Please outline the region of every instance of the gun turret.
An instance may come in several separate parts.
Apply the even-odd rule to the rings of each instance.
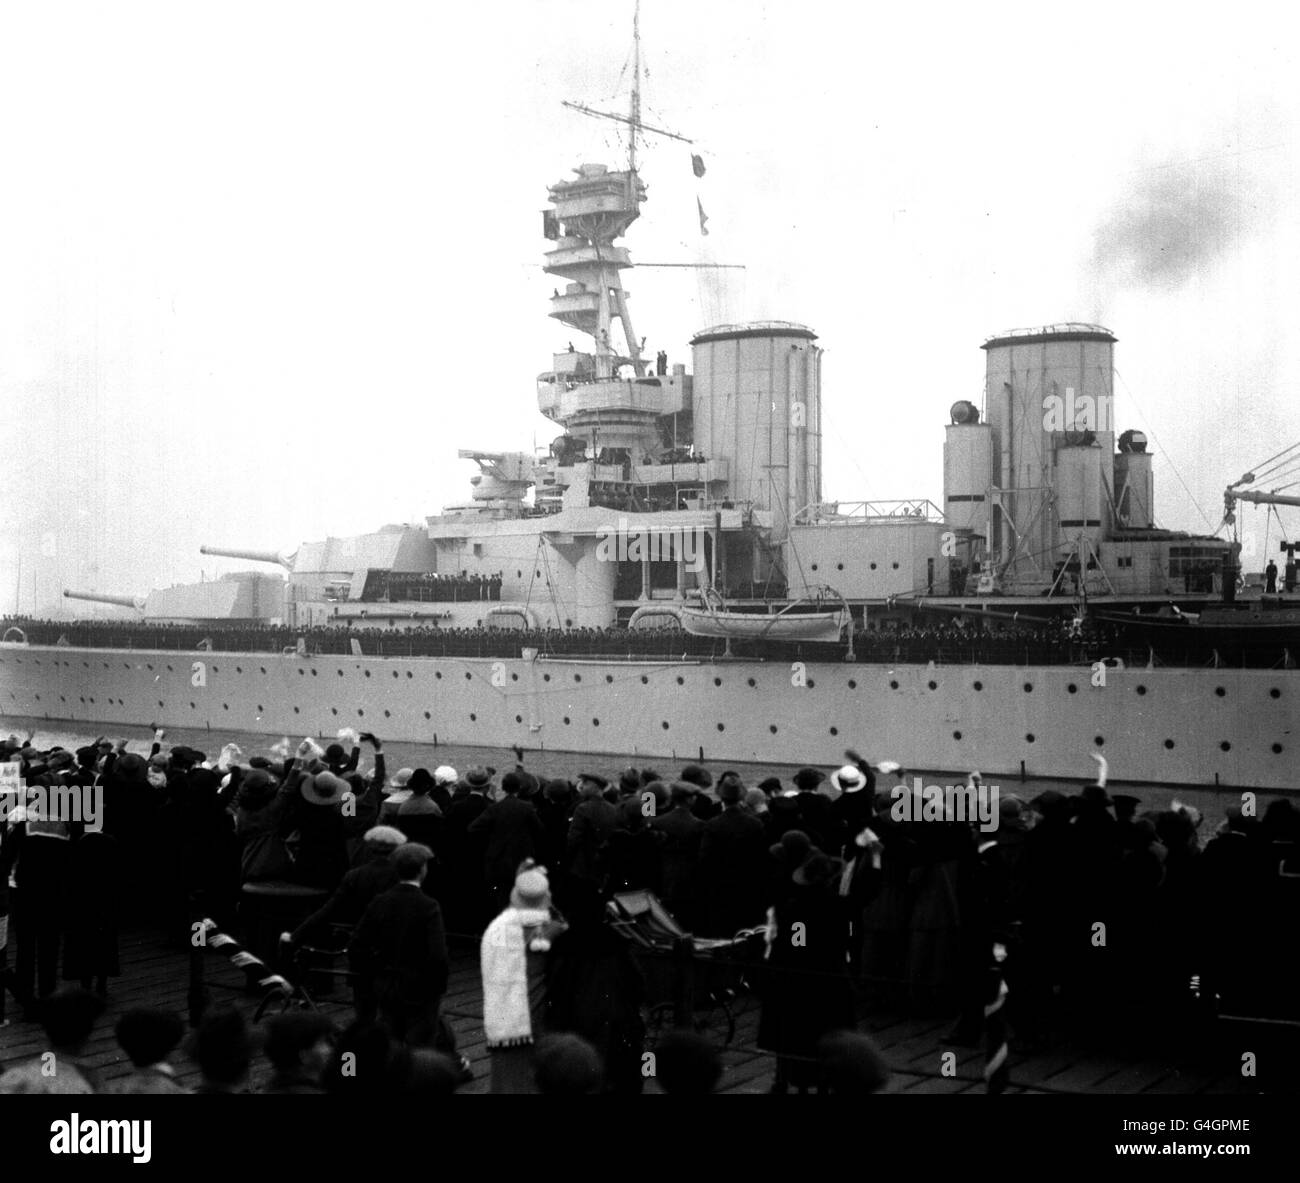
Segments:
[[[279,552],[249,548],[219,547],[202,545],[199,552],[204,555],[236,558],[252,561],[276,564],[290,571],[293,570],[293,555],[287,556]]]
[[[65,589],[63,593],[65,598],[109,604],[133,609],[140,612],[144,612],[146,605],[146,599],[139,597],[133,597],[99,593],[74,591]]]

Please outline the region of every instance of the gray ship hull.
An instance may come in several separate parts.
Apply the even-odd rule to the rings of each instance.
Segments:
[[[165,725],[278,736],[333,735],[343,726],[374,731],[386,739],[625,755],[666,760],[831,765],[839,762],[845,746],[916,769],[979,770],[987,777],[1093,778],[1090,753],[1100,745],[1116,780],[1153,785],[1221,785],[1264,790],[1291,790],[1300,735],[1300,698],[1294,673],[1274,670],[1108,669],[1102,687],[1088,666],[809,664],[592,661],[566,659],[388,658],[81,649],[7,645],[0,647],[0,709],[8,716],[110,725]]]

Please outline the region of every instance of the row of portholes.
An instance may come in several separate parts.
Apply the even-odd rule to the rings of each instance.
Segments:
[[[1269,690],[1270,698],[1277,700],[1281,697],[1281,689],[1272,686]],[[1143,684],[1139,684],[1133,689],[1138,696],[1145,696],[1148,688]],[[1215,687],[1215,696],[1222,698],[1227,696],[1226,688],[1221,685]],[[1072,695],[1078,692],[1078,685],[1070,682],[1065,689]],[[1035,685],[1031,682],[1025,682],[1022,687],[1025,693],[1032,693]],[[984,689],[982,681],[977,680],[972,683],[972,687],[977,693]],[[847,685],[850,690],[858,689],[857,679],[848,679]],[[889,684],[891,690],[898,690],[901,684],[896,680],[891,680]],[[927,684],[931,691],[938,690],[938,683],[931,679]],[[756,680],[751,677],[746,680],[748,687],[757,688]],[[724,684],[720,677],[713,677],[714,687],[720,687]],[[582,674],[573,674],[574,683],[582,683]],[[613,684],[614,676],[606,674],[605,679],[608,684]],[[685,677],[677,676],[677,685],[685,685]],[[473,674],[469,671],[464,671],[465,680],[472,680]],[[442,680],[442,671],[434,670],[435,679]],[[551,674],[547,673],[542,675],[544,682],[551,682]],[[641,675],[642,684],[649,684],[649,676]],[[511,673],[511,680],[518,682],[518,673]],[[408,679],[413,679],[414,673],[409,670],[405,673]],[[810,689],[816,685],[810,678],[806,684]],[[337,674],[341,677],[345,676],[344,669],[338,669]],[[213,664],[212,673],[219,673],[219,667]],[[318,676],[318,670],[312,667],[311,676]],[[299,667],[299,676],[306,676],[306,671]],[[399,671],[395,670],[391,673],[395,679],[399,677]],[[236,673],[243,674],[243,668],[237,665]],[[371,677],[371,671],[364,670],[364,677]],[[151,672],[155,668],[151,663],[145,667]],[[259,667],[260,673],[266,675],[266,667]],[[174,672],[174,667],[170,664],[166,667],[169,672]],[[124,662],[124,668],[130,670],[133,666]],[[83,668],[89,668],[89,662],[83,662]],[[108,669],[110,664],[104,661],[103,668]],[[71,667],[71,662],[64,662],[65,666]],[[41,665],[38,660],[34,664]]]
[[[836,571],[844,571],[844,566],[843,562],[836,562]],[[869,563],[869,569],[873,571],[877,569],[877,563],[873,561]],[[900,564],[895,560],[891,565],[893,570],[899,570]],[[811,564],[811,570],[815,572],[819,570],[819,565],[815,562]]]

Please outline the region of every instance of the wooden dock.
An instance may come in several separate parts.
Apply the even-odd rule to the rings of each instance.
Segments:
[[[1057,1045],[1035,1056],[1012,1052],[1007,1094],[1249,1094],[1257,1091],[1257,1081],[1242,1076],[1231,1047],[1211,1056],[1194,1040],[1187,1040],[1185,1050],[1165,1061],[1101,1054],[1087,1046]],[[861,1029],[872,1034],[895,1073],[888,1091],[907,1093],[985,1093],[983,1048],[948,1047],[941,1042],[952,1025],[952,1017],[918,1017],[872,1011],[861,1015]],[[139,932],[122,937],[120,976],[110,980],[108,1005],[82,1058],[108,1081],[130,1070],[113,1036],[113,1026],[123,1011],[148,1005],[186,1014],[190,982],[188,950],[164,946],[154,934]],[[455,954],[444,1010],[463,1054],[471,1061],[475,1078],[458,1091],[484,1094],[488,1085],[488,1059],[482,1031],[482,1005],[477,954],[468,948]],[[756,999],[746,998],[737,1003],[735,1036],[723,1052],[724,1072],[720,1093],[766,1093],[773,1079],[773,1057],[754,1046],[759,1012]],[[202,971],[209,1005],[234,1004],[251,1020],[261,998],[247,991],[245,975],[214,951],[206,952]],[[38,1025],[22,1020],[20,1009],[9,999],[8,1024],[0,1029],[0,1064],[9,1065],[44,1051],[43,1034]],[[320,1010],[342,1026],[352,1018],[349,990],[340,982],[332,994],[316,1000]],[[180,1052],[174,1059],[182,1084],[197,1084],[197,1067]],[[262,1060],[255,1067],[251,1087],[256,1092],[270,1075]],[[657,1091],[652,1080],[647,1082],[647,1092]]]

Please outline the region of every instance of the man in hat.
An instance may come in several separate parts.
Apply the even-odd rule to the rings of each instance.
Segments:
[[[707,899],[706,933],[713,936],[729,937],[742,929],[762,922],[767,843],[763,824],[754,815],[743,808],[744,787],[738,778],[725,778],[718,784],[718,796],[723,806],[723,812],[705,824],[701,839],[699,871],[701,885]]]
[[[795,773],[793,780],[798,793],[796,800],[799,823],[798,828],[808,834],[814,845],[825,851],[839,851],[843,845],[839,825],[830,799],[818,790],[826,779],[821,770],[805,767]]]
[[[442,810],[432,796],[436,779],[424,768],[416,768],[408,781],[409,798],[399,805],[392,823],[408,835],[408,840],[427,846],[433,851],[436,859],[441,858],[444,848],[444,836],[445,818]]]
[[[616,827],[618,818],[617,809],[605,800],[603,794],[608,785],[607,779],[598,774],[580,773],[578,791],[580,800],[569,826],[566,844],[567,867],[570,891],[598,892],[600,884],[599,852]]]
[[[470,767],[460,781],[445,816],[443,858],[443,902],[450,931],[455,938],[476,936],[487,921],[490,911],[483,875],[484,843],[482,833],[470,834],[470,826],[490,805],[488,794],[492,784],[493,770],[485,766]]]
[[[500,909],[507,903],[519,865],[526,860],[535,858],[543,841],[541,822],[534,804],[521,800],[519,794],[524,781],[520,772],[512,771],[504,776],[501,783],[502,799],[488,806],[470,825],[469,834],[482,836],[484,843],[484,875],[494,908]]]
[[[700,765],[688,764],[682,770],[680,780],[685,783],[695,785],[698,790],[691,803],[691,809],[696,817],[705,822],[721,813],[721,807],[715,796],[709,792],[714,782],[712,774]]]
[[[414,769],[404,766],[392,776],[391,788],[387,793],[381,806],[379,820],[386,824],[393,824],[400,806],[411,798],[409,783],[414,775]]]
[[[349,944],[349,956],[355,970],[370,977],[379,1005],[380,1018],[395,1037],[413,1044],[432,1044],[438,1032],[438,1010],[447,982],[449,966],[445,932],[440,905],[422,890],[432,852],[418,844],[407,843],[393,853],[393,866],[398,882],[369,905]]]
[[[409,840],[402,831],[390,826],[377,826],[366,832],[363,847],[364,861],[348,870],[330,898],[291,933],[282,934],[281,941],[291,948],[311,942],[321,942],[328,946],[331,940],[330,926],[354,926],[359,922],[371,902],[397,884],[397,874],[393,861],[394,852]],[[358,1001],[358,1013],[364,1010]]]

